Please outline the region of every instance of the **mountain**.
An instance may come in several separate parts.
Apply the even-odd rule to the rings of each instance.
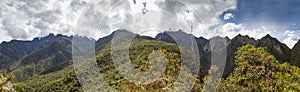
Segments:
[[[243,36],[239,34],[240,35],[238,35],[232,39],[224,38],[227,39],[227,52],[226,65],[224,75],[224,77],[228,76],[233,70],[235,66],[234,63],[235,58],[234,57],[237,50],[237,48],[238,48],[247,44],[250,44],[255,46],[262,47],[275,56],[275,58],[279,60],[280,63],[289,62],[290,62],[290,56],[291,49],[286,45],[275,38],[271,37],[269,34],[262,38],[257,40],[246,35],[247,36]],[[210,57],[211,59],[210,52],[211,52],[210,49],[209,42],[210,44],[210,39],[208,40],[202,37],[196,38],[198,37],[194,37],[197,43],[200,55],[200,57],[201,65],[204,70],[204,74],[206,70],[210,68]],[[181,37],[180,34],[187,34],[181,31],[176,31],[174,32],[166,32],[160,33],[154,38],[158,40],[176,44],[176,43],[173,39],[169,34],[172,33],[178,35],[175,37]]]
[[[288,63],[284,63],[282,64],[272,55],[263,48],[261,47],[257,47],[249,44],[238,48],[237,54],[235,57],[235,61],[236,67],[232,73],[227,78],[217,82],[217,87],[219,85],[219,90],[217,91],[224,92],[240,92],[273,91],[285,92],[286,91],[294,91],[296,92],[300,90],[300,68],[295,66],[293,66]],[[216,88],[215,85],[211,87]],[[213,78],[209,78],[213,80],[215,79]]]
[[[85,37],[69,36],[49,34],[48,36],[40,38],[36,38],[31,41],[22,41],[14,40],[10,42],[3,42],[0,46],[0,68],[7,68],[10,72],[15,74],[16,78],[15,77],[16,82],[20,82],[31,83],[35,81],[40,81],[43,79],[47,79],[47,81],[51,81],[57,85],[64,85],[58,82],[54,82],[56,80],[63,80],[67,83],[72,82],[70,85],[75,85],[76,89],[79,85],[75,79],[73,70],[69,70],[72,65],[72,52],[76,52],[81,53],[78,55],[89,53],[95,46],[96,50],[96,54],[98,58],[98,63],[103,63],[105,60],[107,65],[111,59],[108,57],[110,53],[108,53],[111,44],[114,36],[120,33],[127,33],[132,34],[136,36],[131,44],[133,46],[130,50],[131,59],[135,62],[139,61],[148,60],[143,55],[149,56],[151,51],[163,48],[168,50],[164,53],[168,53],[171,55],[180,55],[175,39],[178,37],[182,37],[188,35],[194,39],[198,47],[200,58],[200,71],[199,78],[204,78],[208,73],[211,67],[211,49],[210,44],[213,38],[211,39],[206,39],[202,37],[196,37],[190,34],[181,31],[167,32],[160,33],[154,38],[146,36],[141,36],[133,33],[126,30],[117,30],[109,35],[104,37],[97,40],[90,39]],[[261,47],[270,53],[281,63],[289,62],[293,65],[300,67],[300,48],[300,40],[293,49],[290,49],[284,44],[269,35],[257,40],[248,36],[238,35],[232,39],[226,38],[227,55],[225,69],[223,75],[224,79],[228,76],[233,72],[236,67],[235,62],[235,58],[237,49],[247,44],[250,44],[257,47]],[[55,76],[64,73],[62,72],[67,72],[68,74],[72,74],[72,76],[62,76],[65,78],[48,79],[47,76]],[[37,86],[49,82],[44,82],[33,86]],[[112,73],[115,70],[105,69]],[[205,80],[200,79],[200,83]],[[142,64],[138,63],[136,67]],[[98,56],[100,55],[108,55],[106,56]],[[107,68],[107,66],[103,66],[103,68]],[[171,35],[175,37],[176,38],[172,38]],[[222,38],[220,37],[213,37],[216,38]],[[154,45],[148,45],[150,44],[156,44]],[[70,67],[67,70],[66,67]],[[137,55],[137,57],[133,56]],[[71,77],[73,78],[66,78]]]
[[[209,40],[205,39],[206,38],[200,37],[198,38],[192,35],[191,35],[195,40],[197,44],[200,57],[200,76],[203,77],[208,74],[208,70],[210,69],[210,54],[209,56],[210,51],[206,51],[208,50],[204,48],[206,48],[208,43],[209,43]],[[183,37],[187,35],[188,35],[188,34],[184,32],[179,30],[180,31],[168,31],[161,33],[160,33],[154,38],[157,40],[166,42],[170,43],[177,44],[175,40],[175,37]]]
[[[129,55],[131,62],[132,66],[139,71],[148,71],[150,68],[150,64],[158,65],[158,69],[154,70],[153,74],[156,74],[162,71],[167,71],[162,73],[164,78],[168,78],[169,84],[174,82],[177,78],[174,76],[179,74],[180,59],[179,58],[179,48],[174,44],[164,42],[155,40],[148,37],[142,36],[138,36],[133,39],[133,41],[130,46],[130,51]],[[23,82],[26,86],[27,91],[55,91],[59,90],[68,91],[75,91],[82,90],[75,74],[74,67],[70,65],[56,72],[46,74],[33,77]],[[106,77],[104,77],[108,84],[117,90],[130,91],[130,89],[126,86],[119,87],[116,85],[133,85],[140,86],[133,83],[122,77],[117,73],[116,68],[113,61],[111,61],[112,56],[110,52],[111,48],[109,46],[105,46],[102,51],[97,54],[97,63],[99,67],[100,72]],[[161,57],[162,52],[166,55],[165,58],[169,59],[170,62],[162,61],[156,61],[155,59],[147,58],[148,56]],[[161,70],[159,67],[161,65],[165,65],[167,66],[165,70]],[[155,89],[161,88],[162,85],[154,85]],[[117,47],[121,49],[125,48],[121,45]],[[151,87],[143,87],[150,90]],[[107,90],[105,89],[100,89],[100,91]],[[128,72],[130,70],[123,70]],[[62,81],[56,81],[60,79]],[[153,62],[149,63],[146,62]],[[110,43],[112,42],[107,42]],[[129,63],[124,63],[127,64]]]
[[[99,38],[95,43],[95,50],[98,51],[103,50],[101,49],[105,48],[106,45],[112,40],[116,33],[121,33],[121,32],[134,34],[132,32],[122,29],[118,29],[120,30],[117,30],[113,32],[109,35],[102,38]],[[138,34],[137,36],[139,36]]]
[[[227,39],[227,57],[225,71],[224,76],[227,76],[233,71],[234,67],[234,59],[235,53],[237,50],[237,48],[242,46],[248,44],[256,45],[257,44],[256,40],[247,36],[246,36],[239,35],[234,38],[230,40],[231,39],[226,38],[224,39]],[[197,43],[200,56],[200,65],[202,69],[200,70],[202,74],[204,73],[206,75],[207,74],[209,69],[210,69],[211,63],[210,65],[211,55],[210,56],[211,49],[209,44],[211,40],[211,39],[208,40],[202,37],[196,38],[198,37],[194,37]],[[172,32],[166,33],[168,32],[160,33],[154,38],[158,40],[177,44],[169,34],[172,33],[180,35],[175,37],[181,37],[180,34],[186,34],[186,33],[179,31],[175,31],[177,32]]]
[[[270,36],[271,35],[267,35],[261,39],[258,40],[258,44],[257,45],[258,47],[262,47],[267,51],[269,52],[276,57],[277,61],[278,59],[280,63],[287,62],[291,61],[290,60],[290,56],[291,50],[287,45],[282,43],[278,40],[277,39]]]
[[[72,44],[71,39],[67,37],[61,37],[61,38],[55,41],[48,46],[41,48],[38,49],[33,53],[29,55],[23,59],[21,61],[12,71],[12,73],[14,73],[17,81],[23,81],[37,74],[44,74],[50,72],[54,72],[57,70],[63,69],[65,66],[69,65],[69,62],[72,58]],[[77,50],[75,49],[73,49],[73,50]]]
[[[27,55],[22,59],[20,59],[18,64],[16,64],[14,68],[11,68],[11,72],[15,74],[16,76],[15,80],[18,81],[23,81],[28,79],[34,76],[35,75],[41,75],[58,71],[71,64],[73,62],[70,62],[72,58],[72,52],[74,52],[77,54],[81,55],[85,53],[89,53],[90,50],[94,47],[99,48],[95,51],[99,51],[103,49],[112,39],[115,33],[123,32],[130,33],[132,33],[131,32],[124,30],[118,30],[107,36],[99,39],[96,42],[95,40],[84,37],[76,36],[65,36],[61,35],[55,36],[52,34],[46,37],[44,37],[46,41],[49,38],[56,38],[52,40],[54,41],[47,43],[50,45],[45,45],[41,46],[32,52],[31,54]],[[145,38],[150,39],[146,37],[141,37],[141,38]]]
[[[63,35],[59,35],[49,34],[48,36],[40,38],[36,38],[31,41],[23,41],[13,40],[10,42],[3,42],[0,46],[0,66],[1,69],[5,68],[9,70],[15,66],[15,65],[19,63],[19,61],[26,57],[26,56],[31,54],[36,50],[40,48],[42,48],[48,46],[53,42],[56,40],[62,38],[60,37],[64,37]]]
[[[1,54],[0,55],[1,65],[6,66],[0,68],[6,68],[16,76],[15,81],[23,81],[30,78],[35,75],[41,74],[45,74],[57,71],[64,68],[66,66],[70,64],[70,60],[72,59],[72,51],[75,52],[80,52],[88,48],[85,46],[79,46],[84,48],[79,48],[78,44],[73,44],[72,46],[72,41],[80,41],[76,43],[91,41],[90,42],[94,41],[94,40],[86,38],[87,37],[69,36],[65,36],[60,34],[56,35],[52,34],[49,34],[48,36],[40,38],[36,38],[31,41],[19,41],[15,40],[10,42],[5,42],[0,45],[0,49]],[[15,59],[10,59],[10,58],[14,58]],[[12,53],[16,53],[15,55]],[[73,47],[74,49],[71,48]]]
[[[169,32],[162,32],[164,33],[160,33],[154,38],[157,40],[164,41],[165,42],[172,43],[176,44],[176,41],[167,33]],[[170,33],[184,34],[186,33],[182,32],[178,32],[180,31],[176,32],[172,32]]]
[[[167,33],[160,33],[157,37],[153,38],[146,36],[136,36],[131,44],[129,56],[130,62],[134,67],[140,71],[148,71],[150,62],[149,57],[147,60],[147,56],[155,55],[162,56],[157,53],[153,54],[154,50],[162,51],[171,62],[169,63],[167,69],[164,71],[171,71],[163,73],[163,76],[165,83],[172,83],[175,79],[171,76],[177,76],[178,74],[177,68],[181,66],[179,63],[180,59],[179,55],[180,55],[179,49]],[[25,80],[24,82],[28,91],[44,91],[48,90],[54,91],[58,90],[71,91],[78,91],[82,90],[71,65],[63,63],[69,61],[64,61],[69,59],[63,59],[63,62],[53,63],[56,61],[51,61],[54,67],[50,67],[35,75],[29,79]],[[98,47],[102,47],[96,57],[100,72],[103,73],[105,79],[108,84],[112,87],[117,90],[127,91],[132,90],[127,88],[133,87],[137,90],[153,90],[151,87],[155,87],[155,90],[163,88],[165,86],[150,84],[153,82],[147,82],[147,84],[136,85],[120,76],[116,70],[116,67],[112,64],[114,64],[111,59],[112,57],[110,52],[111,50],[110,46],[112,39],[113,35],[117,33],[114,32],[108,36],[97,40]],[[256,40],[248,36],[238,35],[232,39],[222,38],[227,40],[226,44],[227,48],[227,55],[225,71],[222,77],[232,76],[232,74],[238,66],[234,64],[235,62],[236,51],[241,47],[247,44],[250,44],[254,46],[258,46],[263,47],[260,49],[271,49],[277,46],[281,46],[282,43],[277,43],[278,39],[269,39],[273,37],[267,35],[263,39]],[[211,67],[210,62],[211,51],[210,47],[210,43],[213,38],[208,40],[202,37],[194,37],[197,43],[200,53],[201,68],[199,77],[197,78],[200,80],[200,84],[204,82],[203,78],[207,75],[208,71]],[[41,50],[46,51],[52,47],[58,47],[63,46],[60,44],[70,44],[71,42],[66,39],[61,39],[54,42],[45,48],[41,48]],[[298,42],[293,49],[291,55],[295,55],[299,57],[299,46],[300,42]],[[37,66],[44,64],[42,63],[31,62],[29,63],[24,61],[25,63],[20,63],[20,66],[23,66],[35,64]],[[67,56],[71,53],[62,54],[61,52],[58,57],[56,54],[44,54],[46,55],[53,56],[58,58],[62,58],[63,56]],[[285,64],[280,65],[279,62],[275,64],[280,66],[276,66],[280,70],[279,73],[283,72],[288,70],[284,68],[280,68]],[[277,53],[284,48],[284,46],[279,48],[280,50],[270,50],[269,53]],[[34,58],[25,60],[36,60],[39,62],[43,62],[44,58],[40,57],[43,59]],[[68,48],[65,51],[59,48],[55,48],[59,51],[64,52],[68,52]],[[172,32],[180,37],[181,32]],[[245,57],[255,58],[256,57],[246,56],[247,52],[242,52],[245,53]],[[37,51],[34,53],[44,53],[41,51]],[[47,71],[52,69],[59,69],[54,71]],[[157,64],[163,64],[163,62],[156,62]],[[124,48],[121,44],[118,48]],[[69,45],[63,45],[64,47],[69,47]],[[124,72],[127,73],[128,71],[124,69]],[[53,58],[48,59],[45,57],[48,60],[53,60]],[[25,58],[31,58],[31,54],[30,56]],[[48,65],[43,65],[44,68]],[[240,78],[240,75],[235,77]],[[127,85],[125,86],[118,86],[120,85]],[[243,73],[241,72],[234,72],[237,73]],[[262,55],[261,58],[265,58]],[[274,57],[274,61],[277,57]],[[287,65],[286,67],[292,67]],[[261,68],[256,70],[262,70]],[[149,87],[146,85],[152,85]],[[193,90],[197,90],[194,87]],[[273,44],[275,46],[270,46]],[[257,50],[249,49],[255,51]],[[295,59],[296,61],[299,59]],[[145,89],[138,89],[143,88]]]
[[[197,38],[196,36],[195,39],[197,43],[198,48],[200,57],[200,69],[201,67],[200,71],[200,75],[198,76],[203,77],[208,74],[208,70],[210,69],[211,64],[210,59],[211,61],[210,52],[207,48],[206,50],[205,48],[209,42],[210,41],[202,37]]]
[[[234,62],[235,58],[233,57],[237,54],[234,52],[236,52],[238,48],[247,44],[256,45],[257,43],[255,39],[253,38],[248,37],[250,36],[243,36],[239,34],[238,36],[237,34],[237,36],[230,40],[229,41],[227,47],[227,54],[225,70],[224,70],[225,72],[223,74],[224,77],[228,76],[234,69],[235,65]]]
[[[300,42],[299,40],[293,48],[292,49],[291,54],[291,58],[290,61],[291,59],[291,64],[296,66],[300,67]]]

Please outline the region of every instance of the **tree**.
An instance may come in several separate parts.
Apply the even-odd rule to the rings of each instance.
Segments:
[[[219,84],[219,90],[236,91],[290,91],[300,91],[300,70],[298,67],[292,66],[288,63],[280,64],[278,60],[275,59],[275,57],[262,48],[256,48],[255,46],[251,45],[246,45],[244,46],[239,48],[237,52],[236,51],[235,64],[237,65],[233,72],[226,80],[222,80],[222,86],[221,88]]]
[[[3,91],[7,92],[8,91],[13,91],[11,92],[15,91],[13,87],[14,87],[10,81],[14,78],[14,75],[12,74],[7,74],[7,71],[3,69],[0,76],[0,91],[2,92]]]

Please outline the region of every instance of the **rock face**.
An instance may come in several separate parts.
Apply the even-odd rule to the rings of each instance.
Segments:
[[[290,58],[291,62],[290,63],[295,66],[296,66],[300,67],[300,41],[298,41],[298,42],[293,48],[291,52],[291,60]]]
[[[266,36],[258,40],[256,40],[247,36],[238,35],[232,39],[225,38],[228,40],[227,43],[227,54],[225,71],[223,75],[223,77],[225,77],[229,75],[233,70],[235,66],[234,62],[235,58],[235,53],[239,47],[249,44],[259,47],[263,48],[273,55],[274,55],[276,59],[280,61],[280,63],[289,62],[290,62],[295,65],[299,65],[300,66],[299,58],[300,53],[299,55],[300,49],[299,51],[300,45],[298,41],[298,45],[294,47],[292,53],[292,59],[291,56],[291,49],[286,45],[275,38],[271,37],[270,35],[266,35]],[[196,38],[198,37],[195,37],[198,47],[200,55],[200,57],[201,65],[204,71],[205,71],[210,68],[210,62],[211,58],[210,53],[210,45],[209,47],[210,40],[208,40],[202,37]],[[166,32],[158,34],[155,38],[155,39],[171,43],[177,43],[172,39],[171,35],[170,37]],[[172,32],[177,34],[181,34],[184,32],[179,31],[177,32]]]
[[[16,40],[9,42],[3,42],[0,46],[0,68],[6,68],[10,71],[21,72],[20,74],[29,76],[23,76],[24,78],[28,78],[35,74],[44,74],[58,70],[62,68],[68,64],[68,60],[72,59],[72,44],[71,37],[60,35],[55,35],[51,34],[47,36],[42,38],[37,38],[31,41],[20,41]],[[238,35],[232,39],[226,38],[227,53],[225,69],[222,77],[227,77],[233,70],[235,66],[234,62],[237,49],[238,48],[244,45],[249,44],[259,47],[263,47],[265,49],[270,53],[276,57],[280,62],[280,63],[289,62],[293,65],[300,67],[300,40],[292,50],[286,45],[274,38],[269,35],[267,35],[261,39],[256,40],[248,36]],[[199,51],[201,68],[200,72],[202,77],[205,76],[202,74],[207,74],[211,66],[211,53],[210,44],[211,39],[206,39],[202,37],[197,38],[191,35],[189,36],[195,39]],[[171,33],[175,37],[179,37],[190,35],[186,33],[181,31],[177,31],[175,32],[166,32],[160,33],[154,38],[146,36],[141,36],[137,35],[137,38],[148,40],[157,40],[176,44],[176,42],[169,34]],[[96,51],[99,51],[107,45],[109,45],[115,34],[119,32],[132,33],[126,30],[118,30],[105,37],[98,39],[95,43]],[[78,38],[78,41],[86,42],[89,39],[85,38]],[[90,47],[84,48],[80,48],[78,45],[78,52],[81,52],[82,49],[87,49]],[[30,73],[32,74],[22,74],[22,72]],[[96,40],[89,40],[94,42]],[[86,46],[81,46],[82,47]]]
[[[58,39],[48,46],[41,48],[35,51],[31,54],[27,56],[23,59],[21,61],[13,70],[12,73],[14,73],[16,77],[15,79],[18,81],[22,81],[27,79],[33,76],[34,75],[43,73],[45,74],[49,72],[53,72],[62,69],[68,65],[70,60],[72,59],[72,50],[75,51],[79,51],[77,50],[72,49],[72,43],[69,37],[63,37],[59,39]]]
[[[4,42],[1,44],[0,45],[0,69],[7,68],[5,69],[11,70],[12,66],[16,64],[21,60],[27,56],[31,54],[36,50],[40,48],[42,48],[48,46],[53,42],[56,40],[61,38],[62,37],[66,37],[62,35],[56,35],[56,36],[53,34],[49,34],[48,36],[41,38],[35,38],[34,40],[30,41],[22,41],[14,40],[10,42]]]
[[[234,58],[236,54],[234,53],[238,50],[236,49],[247,44],[256,45],[257,43],[255,39],[248,37],[250,36],[245,36],[239,35],[233,38],[233,39],[229,41],[227,48],[227,56],[226,60],[227,60],[224,73],[223,74],[224,77],[229,76],[229,75],[233,70],[235,66],[234,62],[235,58]]]
[[[0,68],[5,68],[9,70],[11,72],[15,74],[16,78],[15,78],[17,81],[21,81],[31,77],[36,74],[41,74],[41,73],[45,74],[50,72],[54,72],[59,70],[62,69],[69,64],[69,62],[72,58],[72,50],[75,52],[81,52],[81,50],[79,49],[83,49],[85,48],[78,48],[78,46],[74,45],[73,46],[76,49],[72,49],[72,41],[73,36],[66,36],[58,34],[58,35],[51,34],[47,36],[40,38],[35,38],[34,40],[30,41],[20,41],[16,40],[9,42],[5,42],[1,44],[0,45],[0,64],[1,64]],[[83,39],[80,41],[87,41],[85,40],[95,41],[84,37],[79,37],[76,39]]]
[[[176,44],[176,41],[166,32],[162,32],[164,33],[160,33],[154,38],[157,40],[164,41],[165,42],[172,43]],[[179,35],[182,34],[186,34],[182,32],[173,32],[171,33],[175,33]]]
[[[134,34],[132,32],[125,30],[117,30],[111,33],[111,34],[99,39],[95,42],[95,47],[96,51],[99,51],[104,48],[108,43],[109,45],[109,42],[113,39],[115,35],[122,32],[125,33]],[[137,36],[139,36],[138,34]],[[96,52],[98,53],[100,52]]]
[[[280,61],[280,63],[287,62],[291,61],[290,60],[290,57],[291,49],[286,45],[282,43],[275,38],[271,37],[270,35],[266,35],[266,36],[259,40],[258,41],[258,45],[256,46],[261,47],[262,47],[267,51],[276,57],[276,59]]]

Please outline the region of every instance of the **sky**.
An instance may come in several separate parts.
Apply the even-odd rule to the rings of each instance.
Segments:
[[[300,39],[300,20],[300,1],[298,0],[1,0],[0,5],[0,43],[4,41],[9,41],[14,39],[19,40],[31,40],[36,37],[42,37],[48,35],[49,33],[69,35],[76,35],[85,36],[96,39],[106,36],[118,29],[126,29],[135,33],[154,37],[157,34],[164,31],[176,31],[180,29],[188,33],[190,33],[198,37],[210,38],[215,36],[219,36],[232,38],[239,34],[246,35],[259,39],[268,34],[278,39],[292,48],[296,42]]]

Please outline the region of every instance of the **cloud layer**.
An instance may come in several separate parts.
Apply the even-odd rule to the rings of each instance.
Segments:
[[[55,33],[55,34],[59,33],[68,35],[72,34],[72,30],[74,27],[76,23],[77,18],[79,15],[81,8],[88,2],[84,0],[62,0],[64,1],[58,0],[21,0],[23,1],[15,0],[4,0],[0,2],[0,10],[1,22],[0,24],[2,25],[0,30],[1,34],[0,41],[8,41],[14,39],[25,40],[29,40],[35,37],[39,37],[44,36],[50,33]]]
[[[259,0],[255,1],[247,0],[167,0],[153,0],[149,1],[145,0],[62,0],[25,0],[21,1],[17,0],[2,0],[0,3],[0,42],[5,41],[9,41],[13,39],[24,40],[30,40],[36,37],[41,37],[50,33],[70,35],[77,35],[86,36],[97,39],[109,34],[113,31],[120,28],[144,35],[154,36],[158,33],[164,31],[175,31],[181,29],[196,36],[201,36],[206,38],[210,38],[216,36],[220,36],[232,38],[238,34],[248,35],[257,39],[262,37],[267,34],[270,34],[291,47],[296,43],[300,36],[299,36],[300,16],[299,0],[290,0],[286,1],[282,0]]]
[[[256,1],[248,0],[240,0],[237,2],[237,6],[235,9],[231,9],[227,10],[220,15],[219,18],[222,19],[221,22],[223,24],[230,23],[234,23],[239,25],[241,24],[245,26],[246,28],[251,29],[255,28],[264,27],[269,31],[272,36],[274,36],[291,47],[299,40],[299,36],[300,20],[299,22],[300,16],[300,6],[299,8],[300,1],[298,0],[254,0]],[[230,14],[234,15],[234,17],[229,19],[227,18],[228,14]],[[255,34],[261,34],[261,32],[257,33]]]

